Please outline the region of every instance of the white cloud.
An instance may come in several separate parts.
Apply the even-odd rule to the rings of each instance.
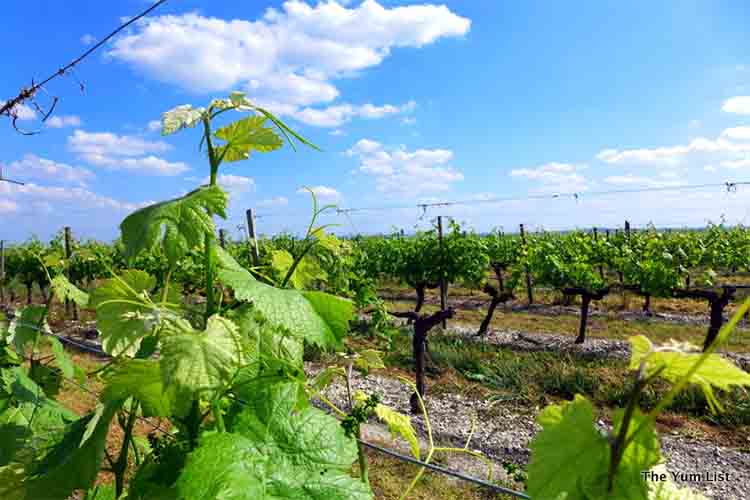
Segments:
[[[161,121],[159,120],[153,120],[148,122],[147,127],[148,131],[154,132],[155,131],[160,131],[162,127]]]
[[[411,112],[415,105],[414,101],[410,101],[402,106],[396,106],[388,104],[381,106],[377,106],[370,104],[366,104],[359,106],[353,106],[349,104],[344,104],[326,107],[327,108],[306,108],[289,113],[298,120],[308,125],[324,127],[338,127],[356,117],[368,119],[379,119],[391,115],[396,115]]]
[[[697,161],[705,161],[718,158],[733,157],[750,151],[750,143],[741,143],[733,142],[723,135],[716,139],[710,139],[701,137],[694,139],[687,144],[667,147],[648,148],[624,150],[608,149],[602,150],[596,155],[597,159],[610,164],[623,164],[629,166],[646,166],[671,168]],[[726,133],[734,129],[727,129]]]
[[[737,96],[726,100],[723,104],[722,109],[725,112],[746,115],[750,115],[750,96]]]
[[[68,148],[82,159],[92,165],[118,170],[127,170],[162,176],[175,176],[190,170],[189,166],[182,162],[172,162],[148,153],[158,153],[170,150],[172,146],[162,141],[149,141],[140,137],[114,134],[109,132],[91,133],[76,129],[73,134],[68,137]]]
[[[617,175],[604,178],[603,182],[610,185],[636,187],[660,187],[675,186],[680,184],[680,182],[676,180],[663,180],[642,176],[635,176],[631,174],[625,175]],[[667,178],[671,178],[673,176],[666,176]]]
[[[346,132],[344,130],[340,129],[335,129],[329,132],[329,134],[333,136],[341,136],[346,135]]]
[[[444,5],[416,5],[385,7],[373,0],[366,0],[352,9],[333,1],[321,2],[313,7],[299,0],[283,2],[282,9],[269,8],[263,17],[254,21],[237,19],[227,20],[192,13],[154,17],[142,20],[127,34],[115,40],[108,54],[157,79],[200,93],[224,91],[239,87],[249,91],[253,98],[283,114],[302,113],[298,119],[329,124],[335,115],[348,113],[340,109],[319,110],[301,108],[329,103],[339,97],[339,91],[332,81],[378,65],[397,47],[424,47],[442,38],[463,36],[470,30],[471,21],[453,13]],[[388,106],[365,105],[356,107],[355,116],[375,118],[394,113]]]
[[[374,153],[382,149],[382,146],[379,142],[364,138],[357,141],[353,147],[346,151],[346,155],[350,156],[354,156],[358,154],[367,154]]]
[[[21,104],[17,104],[10,109],[11,115],[15,114],[18,120],[23,121],[27,121],[35,119],[37,115],[36,111],[30,107],[22,103]],[[5,105],[6,101],[0,99],[0,106]]]
[[[551,162],[532,168],[511,169],[510,176],[515,177],[524,178],[528,180],[537,182],[540,186],[531,190],[534,192],[575,193],[586,191],[588,187],[587,181],[580,171],[585,169],[586,165],[579,165],[555,162]]]
[[[90,45],[96,42],[96,38],[93,35],[89,34],[85,34],[80,38],[80,42],[84,45]]]
[[[322,185],[317,186],[308,187],[316,196],[319,200],[330,201],[337,201],[341,199],[342,195],[334,188]],[[309,195],[309,191],[305,188],[301,188],[297,190],[297,194],[305,194]]]
[[[742,141],[750,141],[750,126],[740,126],[738,127],[728,128],[723,131],[722,136],[726,137],[730,139]]]
[[[721,162],[720,165],[725,168],[732,169],[750,168],[750,156],[749,158],[734,160],[729,160]]]
[[[223,188],[231,194],[237,195],[255,190],[255,182],[253,178],[230,174],[219,174],[217,178],[217,183]],[[210,180],[210,177],[205,177],[202,181],[203,184],[208,184]]]
[[[387,150],[379,142],[368,139],[361,139],[345,152],[346,156],[357,157],[360,163],[358,172],[375,177],[377,192],[398,196],[408,195],[413,196],[449,191],[454,183],[461,181],[465,178],[462,173],[448,164],[453,158],[453,152],[445,149],[420,149],[410,152],[401,147],[394,150]]]
[[[284,206],[288,205],[288,198],[281,196],[276,197],[259,201],[257,204],[258,207],[268,208],[271,207],[277,207]]]
[[[410,117],[408,116],[403,118],[402,117],[401,123],[404,125],[415,125],[417,121],[418,120],[414,117]]]
[[[33,154],[26,154],[22,160],[14,161],[10,163],[2,170],[7,173],[8,177],[16,180],[37,179],[35,180],[53,181],[65,183],[71,183],[85,186],[86,182],[94,177],[93,172],[83,168],[68,165],[39,157]]]
[[[98,166],[115,170],[126,170],[161,176],[175,176],[190,170],[189,166],[182,162],[170,162],[162,158],[151,155],[143,157],[133,158],[111,157],[103,155],[93,154],[86,154],[81,157],[89,163]]]
[[[46,126],[52,128],[77,127],[81,125],[81,121],[79,116],[73,115],[66,115],[60,116],[54,115],[47,119],[45,123]]]
[[[5,183],[0,183],[0,197],[17,205],[17,213],[38,214],[39,207],[46,206],[53,210],[49,212],[63,215],[78,212],[87,209],[106,209],[121,212],[133,211],[146,205],[142,203],[125,202],[95,193],[82,187],[42,186],[31,183],[21,186],[15,185],[11,186]]]
[[[68,137],[68,146],[70,151],[83,155],[139,156],[150,153],[158,153],[170,150],[171,146],[165,142],[161,141],[149,141],[135,136],[119,135],[107,132],[93,133],[86,132],[82,130],[75,130],[73,134]]]

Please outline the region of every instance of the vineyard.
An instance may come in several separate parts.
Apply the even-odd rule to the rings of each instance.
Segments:
[[[412,475],[387,495],[400,498],[437,497],[425,473],[458,454],[485,466],[488,477],[475,489],[456,491],[454,485],[440,487],[455,496],[505,494],[526,498],[701,498],[701,494],[669,480],[650,482],[643,473],[665,474],[659,431],[667,420],[683,419],[730,443],[741,442],[750,422],[747,392],[750,375],[739,366],[746,343],[744,290],[749,282],[750,230],[716,225],[701,231],[661,232],[654,229],[559,233],[477,234],[456,223],[415,234],[338,238],[320,220],[331,207],[319,205],[313,192],[309,229],[303,237],[284,235],[237,243],[217,234],[215,219],[224,217],[228,196],[215,182],[220,166],[280,148],[285,143],[315,147],[239,92],[201,108],[182,106],[164,114],[163,135],[197,129],[208,154],[210,182],[183,196],[140,209],[121,222],[121,239],[111,244],[77,240],[68,228],[47,244],[37,240],[2,247],[2,291],[0,419],[0,490],[4,499],[282,499],[365,499],[388,494],[384,471],[398,465],[373,459],[367,428],[380,421],[411,455]],[[498,418],[512,401],[527,412],[541,406],[525,462],[482,451],[476,418]],[[494,315],[534,317],[546,307],[578,308],[574,329],[556,312],[550,314],[566,351],[544,350],[546,335],[526,332],[540,352],[531,355],[502,348],[492,341],[504,326]],[[642,310],[637,328],[628,330],[625,360],[578,359],[575,349],[593,342],[588,331],[594,315],[626,313],[636,297]],[[461,443],[443,441],[447,414],[432,410],[454,390],[468,394],[485,413],[471,415],[472,427]],[[671,325],[675,340],[648,339],[650,319],[682,302],[699,318],[693,326]],[[228,111],[250,112],[250,116],[214,129],[214,120]],[[73,404],[85,394],[96,399],[87,409]],[[617,336],[598,326],[595,341]],[[491,475],[499,460],[505,473],[498,481]]]

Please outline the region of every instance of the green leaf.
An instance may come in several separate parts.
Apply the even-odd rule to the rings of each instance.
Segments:
[[[117,500],[116,493],[115,485],[111,484],[100,484],[93,488],[92,488],[85,492],[83,500]]]
[[[674,343],[656,348],[645,336],[640,335],[629,338],[632,352],[629,368],[633,370],[639,369],[641,363],[645,363],[646,376],[661,369],[660,376],[672,383],[676,383],[686,377],[690,371],[703,354],[695,351],[699,348],[683,343]],[[717,354],[710,354],[700,366],[690,377],[688,381],[700,387],[713,411],[721,410],[722,406],[713,393],[713,388],[717,388],[725,391],[730,390],[732,386],[750,386],[750,374],[741,369],[731,361]]]
[[[308,292],[302,293],[295,290],[283,290],[258,282],[248,271],[242,268],[226,251],[215,245],[218,264],[218,280],[234,289],[236,299],[251,302],[263,315],[272,324],[286,328],[293,334],[323,348],[336,347],[348,331],[348,324],[353,316],[353,306],[351,301],[320,292]]]
[[[399,435],[409,443],[411,451],[414,457],[420,459],[420,449],[417,437],[409,416],[402,414],[391,408],[382,404],[378,404],[375,409],[376,416],[382,421],[386,423],[392,436]]]
[[[88,304],[89,296],[70,282],[64,275],[59,275],[52,279],[50,284],[58,300],[62,301],[69,299],[83,308]]]
[[[247,342],[249,347],[246,353],[245,366],[254,368],[253,373],[257,374],[257,370],[260,363],[270,360],[279,360],[302,370],[304,349],[301,339],[293,335],[285,328],[273,325],[257,310],[251,304],[243,304],[239,308],[227,312],[227,318],[234,322],[239,328],[240,332]]]
[[[317,259],[308,255],[302,258],[295,268],[288,282],[296,289],[303,289],[309,286],[314,280],[324,280],[327,276],[326,272],[322,269]],[[279,281],[285,277],[294,263],[294,258],[287,250],[274,250],[271,254],[271,266],[277,274],[281,277]]]
[[[185,128],[189,128],[195,126],[202,118],[205,112],[204,108],[193,109],[189,104],[176,107],[162,114],[162,129],[161,134],[164,136],[172,134]]]
[[[16,454],[24,448],[31,433],[24,418],[20,422],[17,408],[11,408],[0,413],[0,466],[5,466],[14,461]]]
[[[23,483],[25,476],[24,468],[22,464],[12,463],[0,467],[0,497],[4,500],[24,500],[25,493]]]
[[[233,162],[248,159],[251,151],[268,152],[278,149],[283,145],[282,139],[271,129],[264,126],[266,118],[262,116],[251,116],[232,123],[216,131],[215,136],[227,142],[227,144],[217,147],[217,153],[223,162]]]
[[[6,315],[0,310],[0,341],[5,341],[9,334],[8,330],[10,326],[10,322],[7,319]]]
[[[47,455],[33,467],[31,476],[26,482],[26,500],[49,498],[59,499],[66,498],[76,489],[88,489],[97,477],[104,454],[106,439],[111,421],[120,405],[107,404],[89,438],[79,446],[90,422],[96,415],[90,414],[73,423],[61,442],[51,449]]]
[[[48,397],[53,398],[58,395],[62,385],[62,375],[60,370],[50,366],[35,362],[29,367],[29,377],[42,388],[44,392]]]
[[[192,500],[213,500],[217,499],[230,500],[262,500],[266,498],[266,458],[257,455],[244,437],[226,433],[208,435],[202,439],[199,447],[190,454],[185,468],[177,481],[177,487],[180,497]]]
[[[102,346],[105,352],[113,356],[128,355],[132,356],[138,351],[142,338],[151,333],[152,326],[149,318],[159,310],[148,300],[148,293],[155,285],[155,279],[143,271],[133,270],[124,270],[119,277],[107,280],[94,290],[91,296],[91,304],[96,310],[97,329],[101,332]]]
[[[273,456],[268,457],[256,454],[247,438],[231,434],[214,434],[204,438],[200,447],[191,454],[186,467],[177,484],[181,498],[196,500],[367,500],[374,498],[369,487],[340,470],[310,469],[279,461]]]
[[[59,251],[55,251],[46,255],[43,260],[44,264],[47,268],[53,268],[63,263],[64,259],[63,255]]]
[[[361,372],[367,374],[372,369],[383,369],[385,366],[380,355],[379,351],[371,349],[366,349],[358,352],[354,364],[355,368]]]
[[[107,385],[101,399],[106,402],[112,402],[133,397],[140,402],[144,416],[148,417],[152,416],[165,417],[169,416],[174,398],[171,388],[167,388],[163,385],[159,361],[152,360],[133,359],[115,369],[106,379]]]
[[[210,399],[217,391],[227,386],[244,361],[248,347],[241,335],[237,326],[227,319],[214,315],[208,319],[205,331],[195,331],[187,321],[179,320],[167,328],[162,343],[160,363],[163,386],[175,390],[178,398],[190,398],[196,395],[204,395]]]
[[[187,456],[188,444],[183,441],[170,439],[161,443],[158,458],[154,455],[148,456],[137,470],[128,485],[128,500],[173,500],[180,498],[174,485],[184,467]]]
[[[49,343],[58,368],[60,369],[64,377],[69,378],[73,378],[75,374],[75,366],[73,361],[64,348],[61,342],[55,337],[46,337],[45,340]]]
[[[227,195],[219,186],[203,186],[181,197],[145,207],[131,214],[121,223],[122,239],[126,249],[126,257],[131,258],[143,251],[149,251],[161,243],[170,266],[174,266],[178,260],[185,256],[191,248],[202,245],[206,233],[214,234],[215,227],[211,214],[216,214],[226,219]]]
[[[276,249],[271,252],[271,267],[279,276],[283,277],[286,275],[293,264],[294,258],[287,250],[281,249]]]
[[[322,411],[309,406],[299,411],[294,411],[294,384],[276,384],[272,392],[260,392],[246,402],[248,407],[238,415],[232,425],[233,430],[249,438],[259,453],[279,456],[296,465],[315,466],[348,470],[357,455],[356,445],[353,440],[347,437],[336,419]]]
[[[543,430],[537,434],[530,444],[531,458],[528,469],[528,483],[527,492],[531,498],[558,499],[573,499],[586,498],[582,486],[592,478],[599,477],[602,470],[606,472],[609,458],[609,448],[606,438],[600,434],[594,426],[593,406],[582,396],[576,395],[575,401],[546,407],[538,416],[537,420]]]
[[[9,342],[13,344],[17,352],[22,355],[25,355],[27,344],[35,344],[43,331],[49,331],[49,327],[44,319],[46,315],[46,307],[30,305],[24,308],[18,318],[12,322],[9,331],[10,335]]]
[[[336,346],[348,334],[350,321],[354,318],[354,306],[352,301],[322,292],[314,291],[307,291],[302,293],[312,306],[316,314],[321,317],[336,339]]]
[[[39,450],[55,440],[63,427],[79,417],[52,399],[48,398],[40,386],[35,383],[21,368],[17,368],[1,370],[3,389],[14,397],[16,403],[0,413],[0,465],[5,465],[11,461],[27,462],[34,458]]]
[[[200,445],[190,456],[184,470],[177,483],[178,489],[183,498],[194,500],[232,499],[275,500],[289,499],[300,500],[363,500],[372,498],[372,493],[365,484],[349,475],[352,463],[356,458],[356,444],[345,436],[342,428],[334,418],[319,410],[310,407],[295,412],[288,393],[292,384],[277,384],[277,388],[260,393],[237,418],[233,425],[236,432],[204,435]]]

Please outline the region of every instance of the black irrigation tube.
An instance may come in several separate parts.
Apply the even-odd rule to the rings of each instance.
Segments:
[[[442,474],[446,475],[493,490],[495,492],[529,500],[531,498],[524,493],[500,486],[491,482],[459,473],[433,464],[428,463],[400,454],[388,449],[360,439],[356,439],[364,446],[399,460],[423,467]]]

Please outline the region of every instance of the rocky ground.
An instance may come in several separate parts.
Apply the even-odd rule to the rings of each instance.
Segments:
[[[509,480],[501,465],[505,461],[525,466],[529,459],[529,442],[540,429],[535,422],[537,410],[504,403],[494,404],[486,400],[473,399],[457,394],[442,394],[427,398],[427,409],[435,440],[439,446],[463,446],[471,431],[475,418],[475,430],[470,447],[487,455],[494,462],[494,477]],[[668,471],[679,473],[723,472],[729,475],[730,481],[706,482],[685,480],[678,482],[692,487],[715,499],[738,500],[748,498],[750,491],[750,453],[718,446],[710,442],[690,439],[683,436],[662,436],[662,447]],[[364,378],[355,373],[353,377],[353,390],[380,394],[384,403],[403,413],[409,413],[410,389],[396,379],[375,375]],[[447,465],[478,477],[486,477],[487,468],[482,462],[462,457],[447,460]],[[334,383],[324,391],[325,396],[339,407],[346,408],[346,388],[344,383]],[[426,447],[424,418],[420,415],[411,418]],[[370,426],[364,438],[383,440],[384,430],[378,426]],[[308,364],[309,375],[315,375],[321,368]]]

